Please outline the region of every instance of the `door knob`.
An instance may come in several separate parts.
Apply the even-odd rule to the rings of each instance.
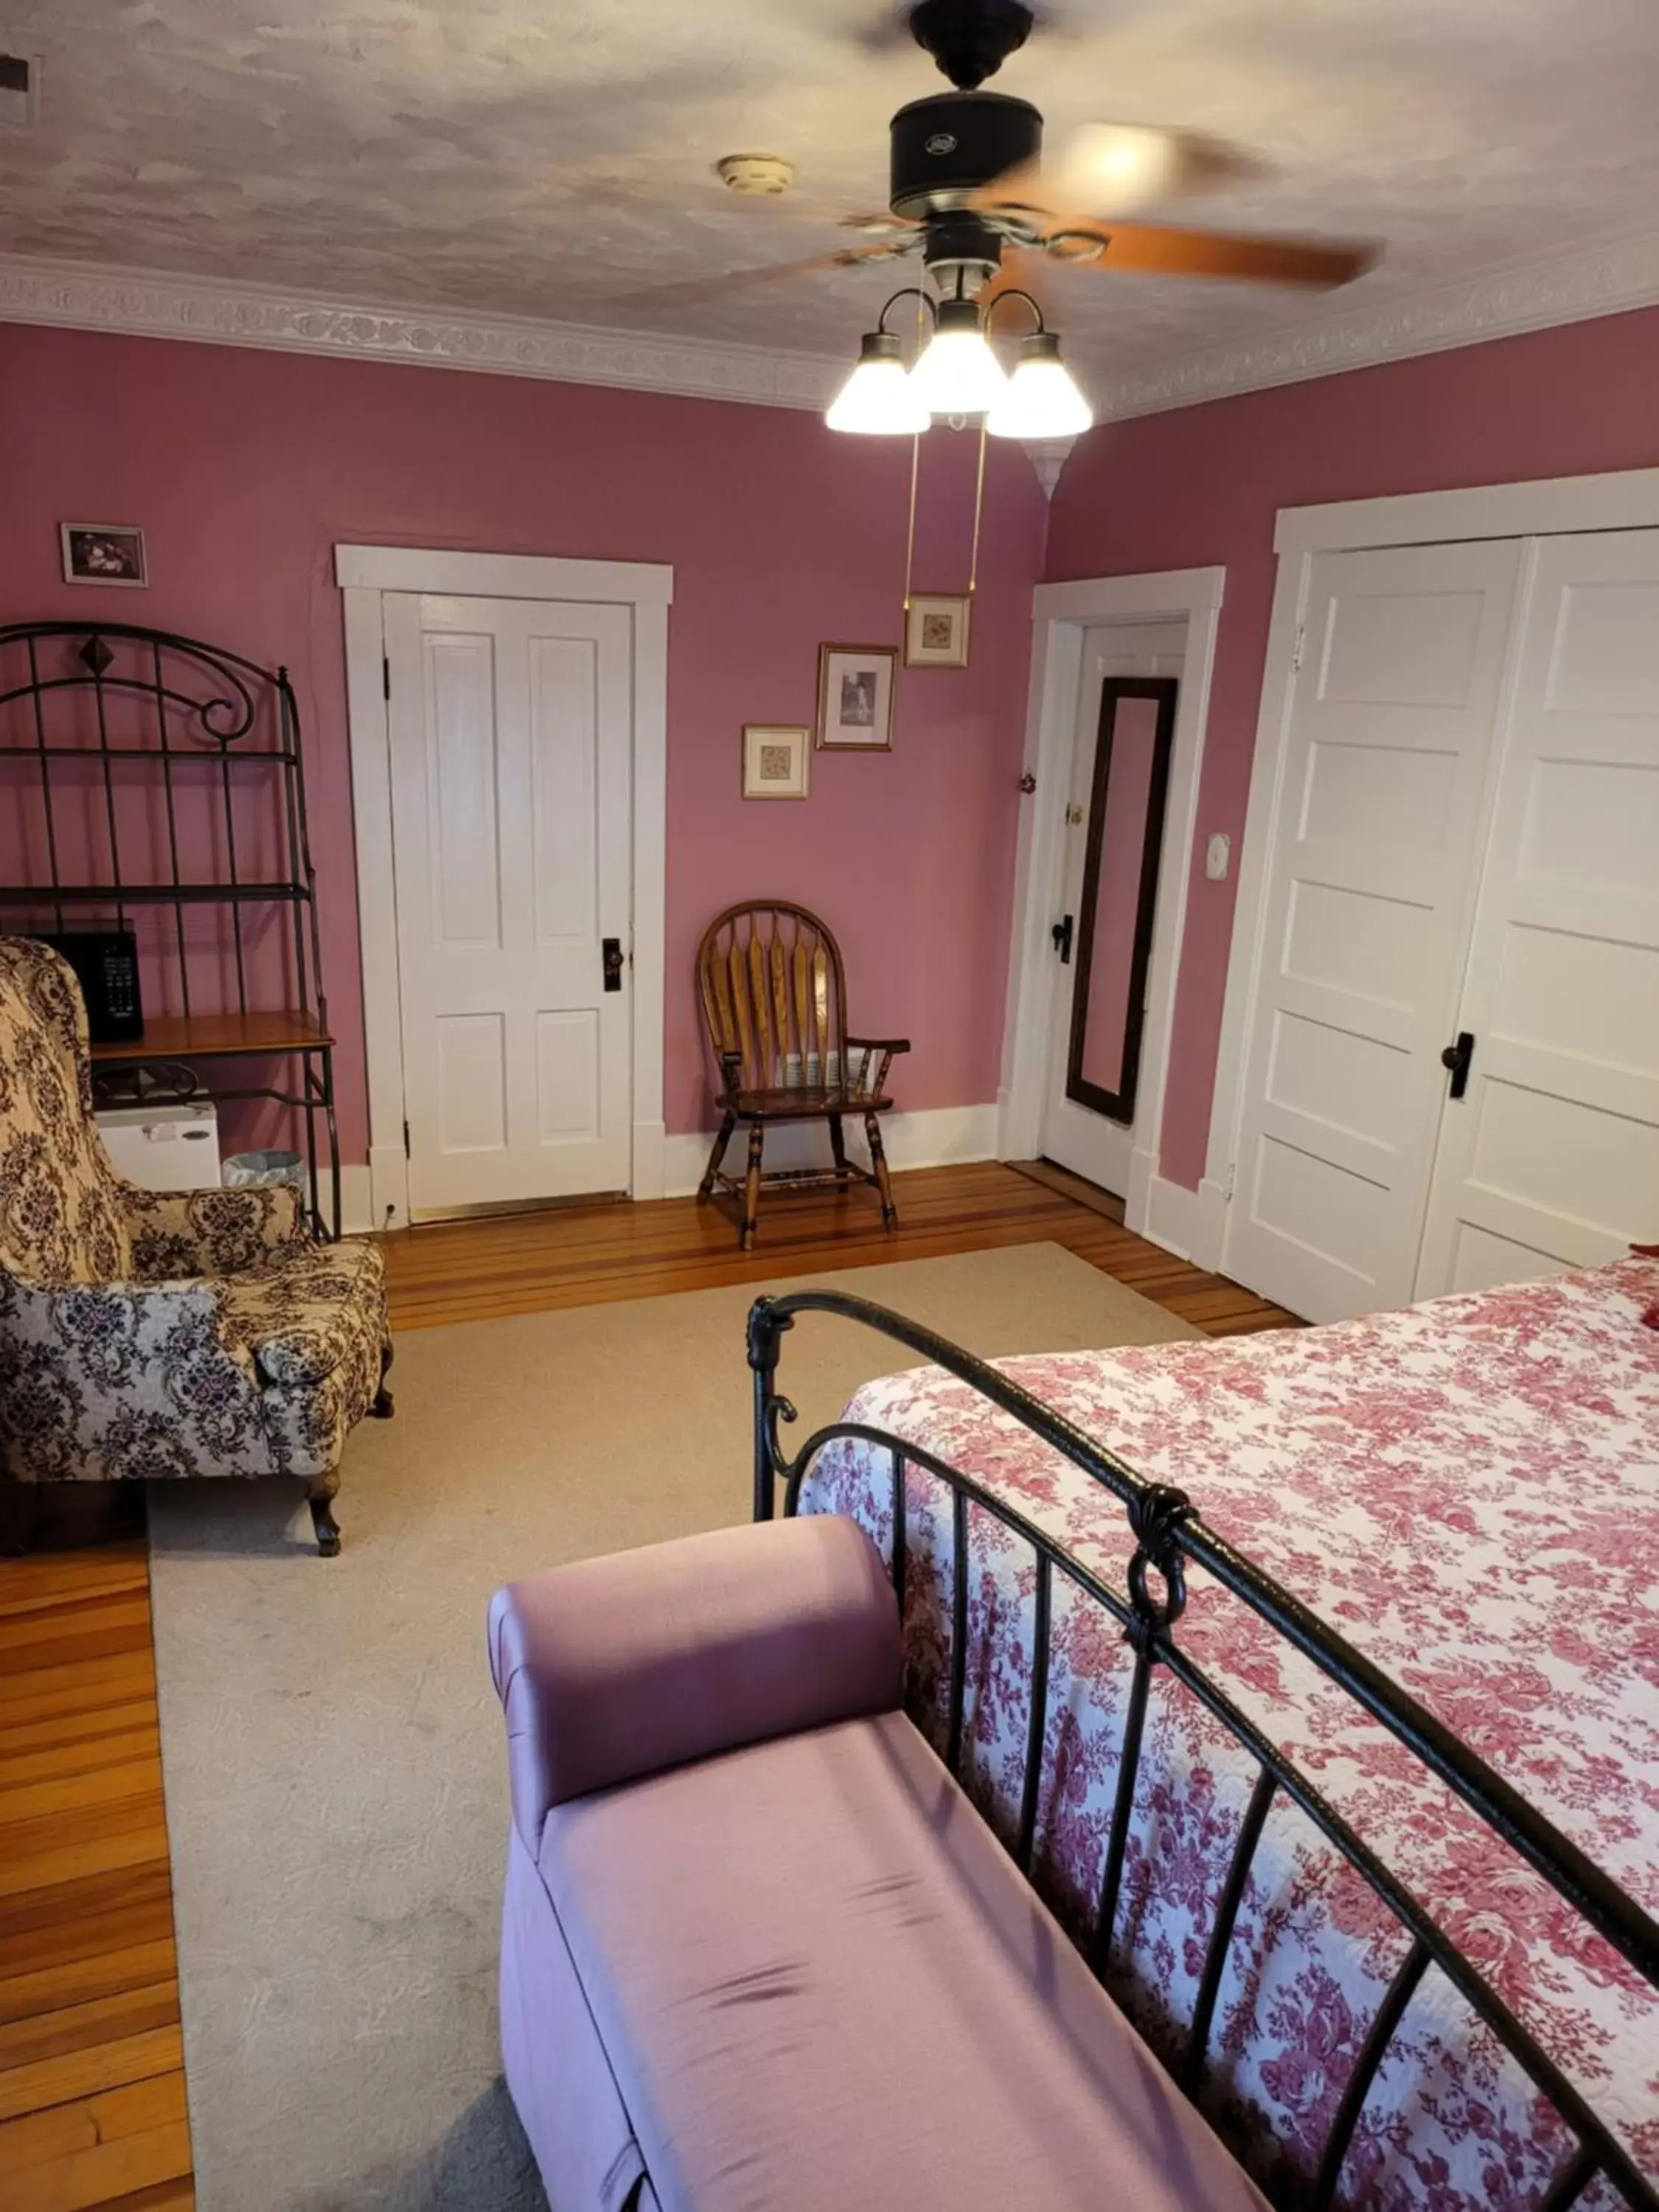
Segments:
[[[1467,1089],[1475,1039],[1474,1033],[1460,1032],[1454,1043],[1443,1049],[1440,1064],[1452,1075],[1448,1096],[1454,1100],[1463,1098]]]
[[[620,939],[612,937],[602,939],[603,975],[603,990],[607,993],[617,993],[621,991],[623,964],[623,955]]]

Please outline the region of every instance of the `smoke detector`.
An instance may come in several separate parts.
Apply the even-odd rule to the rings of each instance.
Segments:
[[[39,58],[7,51],[0,40],[0,125],[29,127],[38,120],[40,64]]]
[[[793,183],[794,166],[783,157],[761,154],[743,154],[726,156],[716,164],[716,172],[729,190],[742,196],[755,197],[779,196],[786,192]]]

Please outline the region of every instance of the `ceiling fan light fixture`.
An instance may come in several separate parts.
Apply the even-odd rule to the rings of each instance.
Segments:
[[[1091,409],[1062,361],[1057,335],[1043,329],[1021,340],[1018,361],[1000,396],[988,415],[986,427],[989,434],[1026,441],[1040,441],[1073,437],[1090,428],[1094,419]]]
[[[859,359],[827,411],[825,420],[831,430],[868,435],[913,435],[929,428],[930,418],[903,367],[897,336],[878,330],[863,335]]]
[[[921,407],[932,416],[966,416],[988,415],[1006,394],[1008,380],[986,338],[977,306],[971,300],[945,301],[939,305],[935,331],[910,373],[908,382]]]

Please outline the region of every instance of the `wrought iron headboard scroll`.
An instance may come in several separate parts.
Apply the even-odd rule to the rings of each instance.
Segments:
[[[1109,1966],[1152,1677],[1159,1664],[1199,1699],[1255,1759],[1257,1771],[1211,1933],[1179,2077],[1189,2094],[1201,2081],[1219,1984],[1253,1856],[1272,1804],[1281,1791],[1309,1817],[1389,1907],[1412,1941],[1380,2004],[1334,2113],[1307,2204],[1315,2212],[1331,2203],[1362,2108],[1407,2005],[1431,1963],[1441,1970],[1565,2122],[1576,2141],[1543,2197],[1539,2212],[1568,2212],[1602,2176],[1639,2212],[1659,2212],[1659,2193],[1528,2028],[1344,1816],[1173,1638],[1186,1603],[1185,1567],[1194,1563],[1259,1615],[1407,1748],[1516,1851],[1658,1992],[1659,1924],[1525,1798],[1412,1696],[1274,1579],[1209,1528],[1186,1492],[1140,1478],[1121,1458],[1006,1376],[924,1327],[872,1303],[830,1290],[810,1290],[757,1300],[748,1318],[748,1358],[753,1373],[755,1517],[773,1517],[781,1481],[785,1515],[794,1513],[803,1480],[826,1444],[847,1437],[885,1449],[893,1465],[893,1576],[902,1613],[908,1564],[905,1470],[915,1465],[950,1487],[953,1520],[951,1661],[945,1735],[947,1766],[957,1771],[963,1740],[969,1600],[969,1505],[988,1513],[1036,1554],[1031,1701],[1015,1855],[1024,1871],[1031,1869],[1046,1714],[1054,1575],[1057,1573],[1117,1619],[1134,1656],[1091,1963],[1097,1974]],[[1135,1543],[1121,1593],[1012,1503],[919,1445],[872,1426],[838,1421],[814,1431],[791,1457],[780,1431],[799,1417],[776,1384],[782,1337],[799,1314],[822,1312],[866,1325],[957,1376],[1122,1501]]]

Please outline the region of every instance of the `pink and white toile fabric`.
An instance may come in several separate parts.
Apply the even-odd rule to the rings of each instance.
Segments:
[[[1650,1911],[1659,1911],[1659,1334],[1643,1319],[1659,1297],[1659,1259],[1642,1255],[1605,1267],[1305,1332],[1000,1362],[1002,1370],[1117,1452],[1142,1475],[1187,1489],[1208,1523],[1302,1596],[1484,1756]],[[1659,1999],[1512,1851],[1251,1612],[1194,1570],[1179,1639],[1395,1869],[1618,2134],[1648,2178],[1659,2182]],[[1202,2103],[1268,2184],[1310,2177],[1347,2075],[1407,1940],[1388,1911],[1281,1792],[1257,1850],[1219,1996]],[[1536,2206],[1567,2148],[1564,2130],[1438,1971],[1431,1967],[1373,2087],[1337,2192],[1343,2206],[1513,2212]],[[1156,1677],[1120,1905],[1113,1990],[1158,2048],[1179,2053],[1254,1764],[1178,1684]],[[1131,1656],[1111,1619],[1056,1575],[1048,1712],[1033,1879],[1074,1929],[1091,1921],[1103,1871]],[[844,1418],[891,1431],[994,1486],[1120,1587],[1132,1540],[1112,1496],[956,1379],[927,1368],[866,1385]],[[1023,1784],[1034,1572],[1030,1550],[981,1513],[973,1514],[963,1780],[996,1826],[1012,1833]],[[909,1469],[907,1629],[913,1708],[939,1739],[948,1671],[952,1524],[943,1486]],[[803,1486],[801,1510],[851,1512],[890,1551],[891,1466],[882,1448],[837,1440]],[[1580,2202],[1601,2212],[1623,2199],[1601,2181]]]

